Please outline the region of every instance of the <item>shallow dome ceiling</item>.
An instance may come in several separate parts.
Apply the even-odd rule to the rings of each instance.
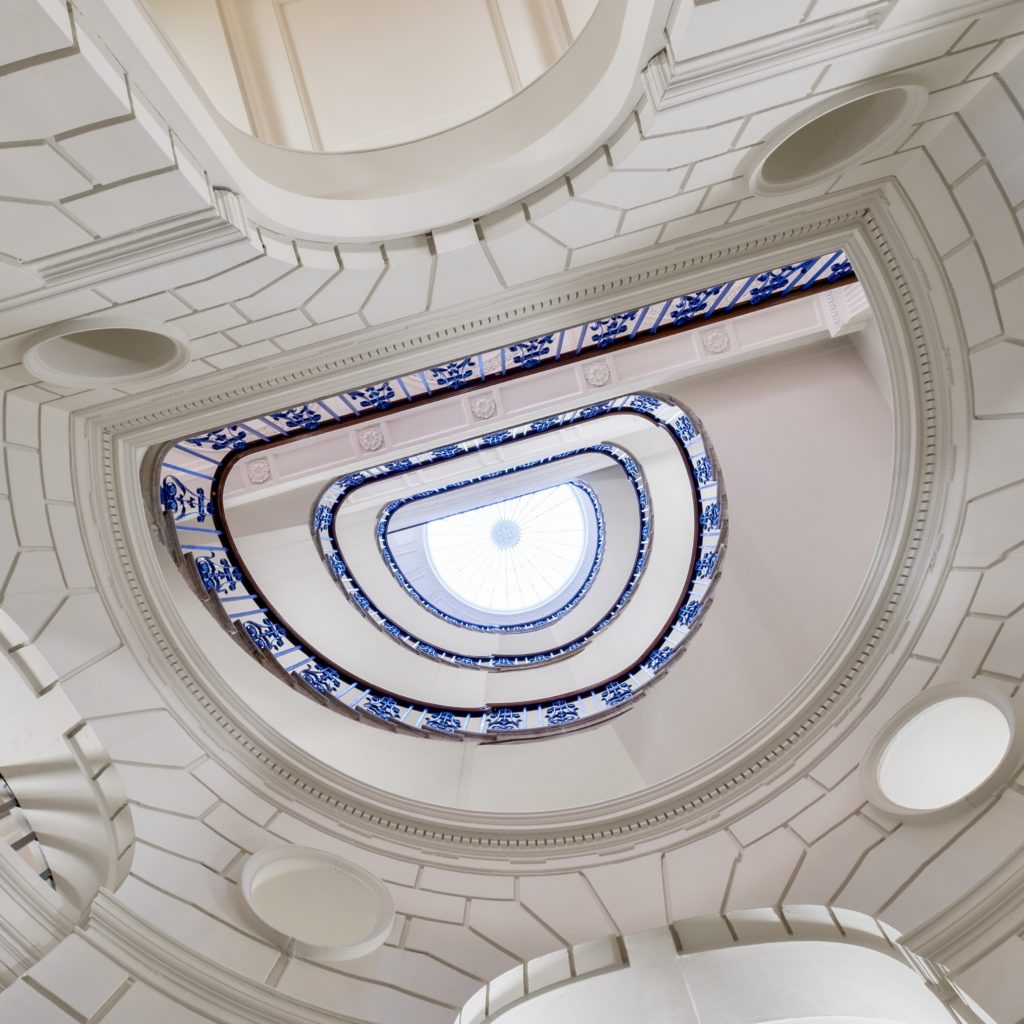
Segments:
[[[680,399],[699,410],[715,439],[731,491],[730,548],[713,608],[687,655],[655,670],[666,681],[618,717],[550,743],[423,744],[416,736],[370,729],[304,702],[279,684],[299,652],[263,650],[262,658],[274,673],[253,673],[245,656],[195,604],[179,601],[189,628],[252,714],[324,766],[399,797],[470,810],[505,808],[531,812],[600,803],[690,777],[759,730],[783,708],[822,683],[818,674],[861,619],[867,575],[890,504],[893,429],[883,345],[856,284],[857,297],[812,294],[848,278],[850,265],[841,254],[832,254],[716,286],[458,361],[262,417],[250,427],[267,438],[284,432],[331,439],[330,470],[336,474],[341,457],[359,473],[378,465],[415,473],[414,454],[464,439],[499,436],[517,424],[537,422],[588,400],[599,407],[629,384],[657,389],[669,404]],[[247,441],[248,421],[182,443],[167,454],[167,463],[182,467],[193,442],[198,445],[191,494],[168,473],[162,494],[168,518],[192,514],[209,499],[199,494],[223,452],[232,457],[237,486],[224,507],[242,510],[261,491],[287,490],[288,466],[277,460],[276,449]],[[374,670],[389,670],[397,645],[380,637],[366,649],[378,658]],[[428,659],[420,658],[413,683],[428,692],[433,683]],[[652,505],[663,536],[671,536],[672,512],[655,500]],[[730,316],[715,328],[715,345],[703,345],[706,317]],[[216,595],[227,620],[237,621],[233,594]],[[858,309],[847,330],[836,327],[835,313]],[[608,630],[614,641],[630,644],[630,630]],[[490,434],[480,435],[476,410],[489,419]],[[294,535],[309,551],[309,522]],[[420,412],[414,394],[431,397]],[[664,553],[652,560],[653,571],[664,564]],[[216,567],[207,590],[219,586]]]

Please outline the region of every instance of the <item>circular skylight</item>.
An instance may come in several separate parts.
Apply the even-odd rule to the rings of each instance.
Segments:
[[[570,484],[561,484],[430,521],[424,530],[427,555],[440,582],[457,598],[476,609],[503,613],[528,611],[543,606],[575,581],[587,549],[587,526],[578,488]]]
[[[894,804],[913,811],[930,811],[949,806],[968,796],[986,781],[999,766],[1006,754],[1012,738],[1011,727],[1006,715],[991,701],[972,696],[955,696],[929,704],[903,724],[884,748],[878,761],[877,781],[883,795]]]

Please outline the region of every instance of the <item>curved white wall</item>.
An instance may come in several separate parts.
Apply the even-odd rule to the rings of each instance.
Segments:
[[[951,1014],[915,971],[885,953],[844,944],[810,941],[767,944],[676,955],[668,937],[656,934],[627,941],[631,963],[627,969],[581,980],[543,992],[510,1008],[502,1017],[510,1024],[611,1024],[640,1015],[646,1024],[760,1024],[765,1021],[810,1020],[840,1024],[856,1021],[902,1022],[906,1024],[950,1024]]]

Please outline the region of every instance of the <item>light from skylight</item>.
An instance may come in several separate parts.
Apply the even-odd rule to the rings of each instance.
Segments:
[[[572,583],[579,571],[587,546],[587,528],[579,489],[571,484],[561,484],[430,521],[425,528],[425,542],[429,559],[439,580],[455,597],[478,609],[497,612],[521,612],[541,607]]]

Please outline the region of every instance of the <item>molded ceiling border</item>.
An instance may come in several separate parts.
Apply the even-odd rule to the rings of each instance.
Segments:
[[[952,351],[963,357],[957,317],[935,315],[953,310],[950,288],[899,187],[893,180],[873,189],[804,205],[802,223],[784,223],[779,214],[745,230],[720,232],[695,253],[672,247],[621,267],[611,266],[588,286],[551,286],[539,296],[512,296],[513,308],[462,308],[443,325],[436,316],[411,321],[400,335],[394,327],[364,332],[356,343],[289,356],[272,368],[220,376],[204,385],[134,398],[80,416],[75,433],[77,492],[93,500],[84,528],[93,559],[110,567],[103,599],[119,608],[127,644],[156,669],[169,704],[246,773],[254,774],[295,808],[302,803],[343,823],[347,832],[442,853],[452,848],[482,856],[534,857],[632,850],[688,823],[694,829],[714,814],[716,826],[753,787],[764,787],[801,757],[820,757],[842,737],[834,726],[877,675],[878,687],[857,709],[865,714],[903,660],[937,595],[943,573],[929,571],[948,562],[958,527],[966,459],[955,460],[955,448],[965,436],[967,400],[962,364],[954,371]],[[432,362],[475,352],[517,319],[517,334],[540,333],[569,307],[580,320],[614,305],[640,304],[665,294],[668,280],[680,291],[728,274],[797,258],[811,245],[843,247],[852,256],[879,322],[892,368],[896,435],[893,495],[880,543],[863,591],[843,630],[791,697],[753,733],[741,738],[712,764],[639,793],[582,810],[493,817],[422,804],[373,789],[308,758],[218,685],[215,670],[188,637],[172,627],[176,614],[159,588],[160,573],[138,485],[138,467],[143,451],[155,443],[259,412],[273,391],[275,404],[311,399],[329,387],[359,386],[371,361],[376,375],[406,369],[428,345]],[[958,335],[947,347],[942,333],[952,330]]]

